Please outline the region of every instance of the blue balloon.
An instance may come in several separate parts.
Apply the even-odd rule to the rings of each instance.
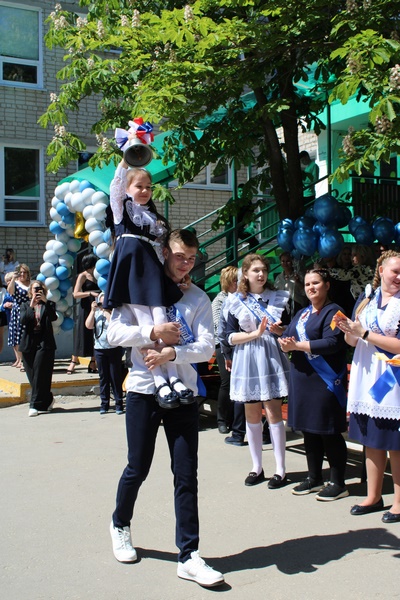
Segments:
[[[49,229],[54,235],[62,233],[64,230],[56,221],[52,221],[49,226]]]
[[[296,230],[293,236],[293,242],[296,249],[306,256],[310,256],[316,252],[318,236],[312,229],[303,228]]]
[[[320,236],[327,232],[328,231],[336,230],[336,226],[334,225],[324,225],[318,221],[314,224],[313,228],[314,232],[315,232]]]
[[[299,250],[295,249],[294,249],[291,253],[292,258],[296,260],[300,260],[301,259],[303,255],[302,254]]]
[[[36,280],[44,283],[46,278],[43,274],[39,272],[37,276],[36,275]]]
[[[293,230],[289,229],[284,229],[280,231],[279,231],[277,235],[277,240],[278,244],[282,249],[282,250],[286,252],[290,252],[294,249],[293,238]]]
[[[73,319],[69,317],[65,317],[61,325],[61,329],[64,331],[68,331],[73,329],[74,327],[74,323]]]
[[[338,210],[338,212],[336,220],[336,224],[339,229],[346,227],[349,223],[352,218],[352,214],[350,210],[347,205],[339,203]]]
[[[68,279],[67,279],[60,280],[60,281],[58,289],[63,293],[67,293],[67,292],[72,286],[71,281]],[[57,268],[56,271],[57,273]]]
[[[350,220],[348,224],[348,228],[351,234],[354,236],[354,233],[358,226],[362,224],[364,225],[368,223],[360,216],[355,216]]]
[[[395,225],[395,238],[394,240],[396,245],[399,246],[400,244],[400,222]]]
[[[56,267],[56,273],[55,271],[56,276],[60,281],[63,280],[67,279],[69,276],[69,270],[67,267],[63,266],[60,266]]]
[[[325,225],[335,223],[337,216],[339,203],[334,197],[329,194],[325,194],[315,200],[314,207],[314,215],[316,219]]]
[[[72,214],[69,209],[67,205],[63,202],[60,201],[56,206],[56,210],[60,216],[67,216],[68,214]]]
[[[279,224],[279,228],[281,229],[285,229],[289,228],[290,229],[294,229],[294,224],[292,220],[288,218],[284,218],[286,219],[281,220]]]
[[[112,235],[112,233],[110,229],[109,228],[105,230],[103,234],[103,241],[109,245],[111,245]]]
[[[104,292],[106,290],[107,282],[107,278],[103,276],[100,276],[97,281],[98,286],[100,289],[100,290]]]
[[[92,187],[92,185],[89,181],[85,180],[84,180],[80,182],[78,190],[80,191],[78,192],[82,192],[84,189]]]
[[[374,234],[377,240],[382,244],[386,245],[390,245],[393,241],[395,237],[396,233],[394,222],[389,218],[381,217],[374,222],[372,226]]]
[[[315,215],[314,212],[314,205],[312,205],[308,207],[305,212],[305,216],[311,218],[315,221],[317,220]]]
[[[68,225],[70,225],[74,224],[75,220],[75,215],[72,213],[68,213],[67,215],[63,215],[62,217],[62,221]]]
[[[107,275],[109,271],[110,267],[110,263],[111,262],[106,259],[102,258],[96,262],[96,266],[95,267],[99,274],[102,275]]]
[[[367,223],[359,225],[355,230],[353,234],[354,238],[358,244],[369,246],[373,244],[375,239],[375,236],[373,232],[372,226]]]
[[[302,216],[304,217],[299,217],[295,222],[295,227],[296,229],[305,228],[312,228],[316,221],[316,219],[312,217]]]
[[[344,240],[342,234],[335,230],[328,230],[322,234],[318,242],[318,252],[322,258],[330,258],[338,255],[342,248],[344,244]]]

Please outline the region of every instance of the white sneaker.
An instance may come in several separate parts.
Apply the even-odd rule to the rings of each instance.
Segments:
[[[193,581],[204,587],[211,587],[220,585],[224,583],[224,576],[205,563],[205,562],[199,555],[199,551],[193,551],[189,560],[184,563],[178,562],[177,575],[181,578]]]
[[[116,559],[120,562],[135,562],[137,559],[137,554],[135,549],[132,545],[131,536],[129,527],[120,528],[116,528],[111,520],[110,528],[110,532],[112,540],[113,550],[114,555]]]
[[[30,408],[28,414],[29,417],[34,417],[38,416],[38,410],[37,410],[34,408]]]

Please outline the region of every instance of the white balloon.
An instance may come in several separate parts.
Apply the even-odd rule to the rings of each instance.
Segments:
[[[60,266],[72,267],[73,263],[74,263],[74,259],[72,255],[68,253],[65,254],[59,257],[59,262]]]
[[[40,272],[46,277],[48,277],[53,276],[53,275],[55,271],[55,265],[49,262],[45,262],[41,265],[40,270]]]
[[[96,191],[93,195],[91,200],[93,205],[100,203],[103,203],[107,205],[109,204],[109,197],[105,193],[101,191]]]
[[[89,235],[89,242],[92,246],[96,247],[101,243],[104,241],[103,238],[103,232],[99,230],[94,230],[96,231],[92,231]]]
[[[51,277],[46,277],[45,282],[45,284],[49,290],[53,291],[57,289],[59,285],[59,281],[57,277],[53,276],[49,276]]]
[[[93,206],[93,210],[92,211],[93,217],[94,217],[100,221],[105,219],[106,214],[105,212],[107,208],[107,205],[103,203],[97,203],[97,204]]]
[[[100,275],[101,274],[97,271],[96,267],[93,272],[93,274],[97,281],[99,279]]]
[[[95,192],[96,191],[92,188],[86,188],[80,193],[82,194],[82,198],[85,204],[92,203],[92,197]]]
[[[58,310],[56,310],[57,318],[54,322],[53,320],[53,327],[56,326],[58,327],[61,326],[61,325],[64,320],[64,315]],[[60,303],[57,303],[56,308],[58,308],[58,304]]]
[[[58,263],[59,256],[52,250],[48,250],[44,252],[43,256],[43,260],[46,262],[52,263],[53,265],[57,265]]]
[[[68,248],[67,244],[64,243],[56,240],[53,246],[53,251],[59,255],[67,254]]]
[[[55,221],[58,223],[60,223],[62,221],[62,217],[61,216],[56,209],[52,207],[49,212],[50,212],[50,215],[53,221]]]
[[[82,212],[84,219],[87,220],[92,217],[93,217],[93,205],[89,204],[90,205],[85,206]]]
[[[46,250],[52,250],[53,248],[53,244],[54,246],[55,241],[56,240],[53,239],[49,240],[46,244]]]
[[[67,296],[65,298],[68,304],[68,307],[72,307],[73,305],[74,299],[72,295],[70,297],[67,293]]]
[[[55,322],[52,323],[53,329],[54,336],[55,335],[59,334],[61,330],[60,328],[61,327],[54,324]]]
[[[96,219],[92,217],[85,222],[85,228],[88,233],[90,233],[93,231],[98,230],[102,230],[103,228],[102,224]]]
[[[51,205],[54,209],[57,205],[61,200],[61,199],[56,196],[54,196],[51,201]]]
[[[75,226],[73,225],[68,225],[65,230],[68,235],[70,238],[74,238],[75,236]]]
[[[56,304],[56,306],[57,312],[64,313],[68,308],[68,303],[66,299],[65,298],[61,298]]]
[[[81,240],[76,238],[71,238],[67,243],[68,250],[71,252],[78,252],[81,246]]]
[[[72,308],[68,308],[65,312],[65,316],[70,317],[72,317],[73,313],[73,309]]]
[[[73,194],[79,190],[80,182],[80,181],[75,179],[69,183],[69,191],[73,193]]]
[[[65,196],[69,190],[70,185],[69,182],[64,182],[60,184],[55,188],[55,196],[56,196],[60,199],[64,199]]]
[[[70,192],[69,192],[65,195],[64,200],[64,202],[71,212],[71,202],[73,194]]]
[[[65,244],[66,243],[69,241],[70,237],[67,231],[62,231],[64,232],[55,235],[55,239]]]
[[[96,253],[99,258],[108,258],[109,255],[111,251],[111,247],[107,244],[103,242],[104,243],[99,244],[96,249]]]
[[[85,204],[82,198],[82,193],[78,191],[77,192],[73,194],[70,203],[72,212],[82,212],[84,207],[85,207]]]
[[[49,290],[47,297],[50,300],[56,303],[60,300],[61,296],[61,292],[57,289],[52,289],[54,290]]]

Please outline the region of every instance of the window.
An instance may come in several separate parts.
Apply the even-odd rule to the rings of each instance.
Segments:
[[[42,43],[41,20],[41,10],[21,7],[0,2],[0,83],[20,87],[42,87]]]
[[[12,224],[18,226],[44,225],[44,178],[43,151],[37,148],[26,148],[3,146],[0,150],[1,161],[0,166],[0,223],[8,225]]]
[[[211,164],[200,171],[200,173],[189,183],[183,186],[189,188],[205,188],[217,190],[223,189],[230,190],[231,188],[231,170],[226,164],[224,171],[218,174],[214,174],[215,164]],[[176,182],[173,182],[169,185],[173,188]]]

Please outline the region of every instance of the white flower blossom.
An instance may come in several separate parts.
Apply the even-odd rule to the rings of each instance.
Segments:
[[[53,103],[58,101],[59,99],[56,93],[52,92],[50,94],[50,102]]]
[[[133,12],[132,21],[132,27],[135,28],[139,27],[140,25],[140,14],[138,10],[136,8]]]
[[[126,15],[122,15],[121,18],[121,26],[125,27],[129,27],[129,20],[127,16]]]
[[[97,23],[97,33],[99,37],[99,38],[103,38],[105,34],[105,30],[103,22],[100,20],[98,20]]]
[[[190,5],[186,5],[184,9],[184,19],[186,23],[188,23],[193,20],[194,16],[192,8]]]
[[[390,69],[390,75],[389,80],[390,90],[393,91],[400,89],[400,65],[396,64],[395,66]]]
[[[76,22],[77,28],[81,29],[84,28],[87,24],[87,18],[78,17]]]

